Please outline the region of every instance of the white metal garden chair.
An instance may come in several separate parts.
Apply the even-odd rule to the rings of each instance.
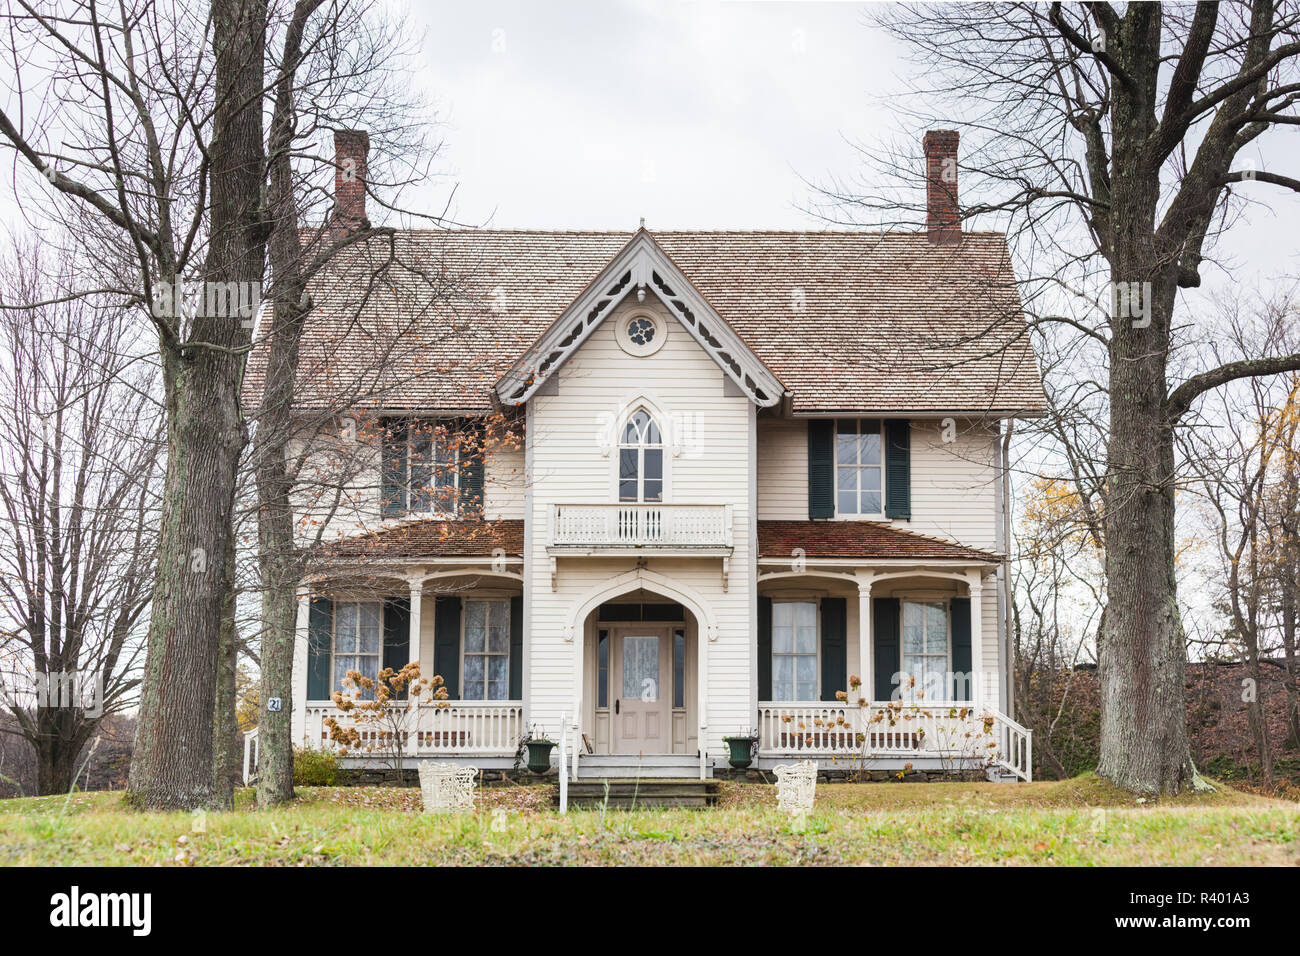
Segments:
[[[804,760],[796,763],[776,766],[774,770],[777,780],[777,803],[779,808],[785,812],[797,815],[806,815],[813,810],[818,768],[813,760]]]
[[[474,810],[475,780],[479,772],[476,767],[440,762],[425,761],[419,766],[419,775],[424,811],[434,813]]]

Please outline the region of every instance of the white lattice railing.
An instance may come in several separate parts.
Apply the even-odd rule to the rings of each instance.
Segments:
[[[498,701],[451,701],[446,708],[424,702],[403,723],[403,755],[408,756],[447,754],[513,755],[523,730],[522,702]],[[348,722],[333,705],[309,704],[306,710],[306,737],[312,747],[331,747],[324,720],[332,716],[346,726]],[[384,748],[386,727],[380,724],[368,724],[361,727],[362,745]],[[364,756],[365,752],[355,752],[354,756]]]
[[[551,546],[604,548],[627,547],[732,547],[732,506],[723,504],[585,504],[551,506]]]
[[[934,757],[973,767],[989,762],[1027,781],[1032,777],[1032,732],[995,710],[976,712],[968,705],[868,704],[864,706],[827,704],[764,702],[759,704],[759,752],[761,756],[823,756],[875,758],[884,757]]]

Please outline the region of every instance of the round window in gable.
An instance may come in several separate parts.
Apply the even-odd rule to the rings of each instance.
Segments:
[[[659,317],[647,312],[636,312],[620,321],[617,330],[617,337],[620,347],[629,354],[640,357],[651,355],[658,351],[663,345],[667,337],[665,325]]]

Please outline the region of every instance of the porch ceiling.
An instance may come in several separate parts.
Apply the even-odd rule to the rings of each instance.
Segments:
[[[760,558],[789,559],[797,549],[801,549],[804,557],[891,560],[954,560],[988,562],[1000,561],[1000,556],[995,553],[969,547],[870,521],[760,521],[757,525]]]

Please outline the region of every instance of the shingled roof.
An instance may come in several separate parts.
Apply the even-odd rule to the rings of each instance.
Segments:
[[[990,562],[999,560],[999,555],[869,521],[758,521],[757,526],[760,558],[790,558],[797,548],[810,558],[893,559],[902,560],[952,560]],[[507,555],[518,557],[523,553],[524,529],[522,520],[428,520],[414,521],[362,535],[320,545],[313,556],[319,559],[477,557],[491,556],[498,547]]]
[[[352,557],[385,558],[468,557],[491,556],[498,547],[508,556],[522,556],[524,539],[523,520],[446,520],[430,519],[411,522],[357,536],[320,544],[313,556],[318,559],[343,559]]]
[[[809,558],[952,560],[988,562],[1001,560],[998,555],[870,521],[761,521],[757,522],[759,557],[789,559],[798,548]]]
[[[966,232],[959,242],[931,242],[924,233],[882,235],[866,232],[666,232],[649,235],[788,391],[794,414],[852,411],[871,413],[983,412],[1033,415],[1046,407],[1041,381],[1029,344],[1006,244],[1001,234]],[[489,230],[409,230],[345,251],[311,287],[316,308],[307,322],[297,400],[302,407],[337,406],[339,383],[381,376],[372,398],[351,405],[432,411],[488,411],[494,385],[636,234],[627,232],[549,232]],[[246,401],[255,405],[265,365],[264,352],[256,348],[249,362]],[[394,262],[376,283],[375,269]]]

